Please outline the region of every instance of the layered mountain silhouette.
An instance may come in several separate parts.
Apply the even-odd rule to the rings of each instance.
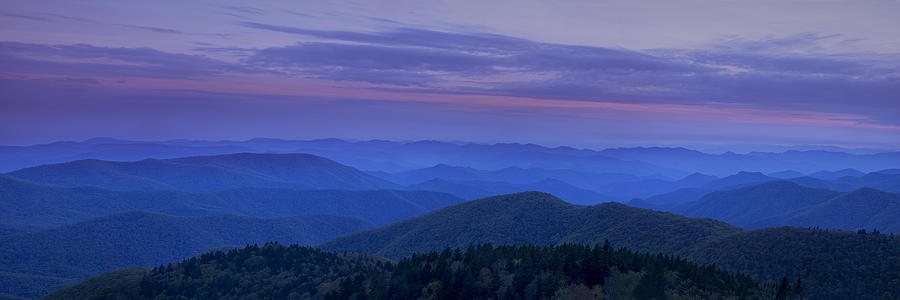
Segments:
[[[0,226],[6,229],[5,234],[30,231],[68,224],[110,214],[136,210],[150,211],[181,216],[199,216],[219,214],[231,214],[264,217],[290,216],[304,214],[334,214],[359,217],[377,224],[386,224],[426,213],[432,210],[461,202],[463,199],[444,193],[421,191],[378,190],[370,191],[328,190],[300,190],[269,188],[246,188],[227,190],[211,193],[192,193],[176,191],[113,191],[92,187],[69,188],[52,186],[31,182],[0,174]]]
[[[127,212],[94,219],[43,231],[0,237],[0,244],[13,246],[0,248],[0,278],[2,293],[32,297],[37,297],[87,277],[114,269],[132,266],[152,267],[197,255],[214,248],[278,241],[306,245],[316,244],[339,235],[370,228],[375,224],[357,218],[329,215],[307,215],[266,219],[226,215],[191,217],[179,217],[149,212]]]
[[[768,173],[791,170],[808,174],[824,170],[839,170],[849,168],[870,172],[900,165],[900,152],[888,152],[876,154],[852,154],[833,151],[838,149],[773,152],[753,152],[745,154],[726,153],[714,154],[681,148],[654,147],[618,148],[599,151],[566,147],[551,148],[532,144],[503,143],[497,144],[480,144],[430,141],[398,142],[375,140],[358,142],[330,139],[302,141],[258,138],[244,141],[212,141],[180,140],[145,142],[101,138],[78,142],[62,142],[31,146],[0,146],[0,171],[10,171],[26,167],[84,159],[93,159],[117,161],[132,161],[151,157],[159,159],[200,155],[212,155],[247,152],[266,153],[308,153],[326,157],[363,170],[380,170],[392,173],[432,166],[442,163],[485,170],[497,170],[509,167],[581,170],[586,172],[621,173],[640,175],[662,174],[671,177],[680,177],[694,172],[722,176],[742,171],[754,171]]]
[[[498,195],[528,191],[541,191],[551,193],[570,202],[580,204],[595,204],[605,202],[621,200],[620,198],[605,195],[589,190],[577,187],[556,179],[545,179],[537,182],[526,184],[515,184],[503,182],[479,181],[467,180],[469,181],[455,181],[439,179],[433,179],[427,181],[409,186],[409,189],[442,192],[455,195],[465,199],[475,199]]]
[[[261,187],[307,189],[341,189],[356,190],[398,188],[395,184],[325,158],[306,154],[263,154],[241,153],[224,155],[190,157],[160,160],[156,159],[148,159],[134,162],[118,162],[95,160],[82,160],[65,163],[28,168],[9,173],[10,176],[53,185],[73,187],[78,186],[93,186],[116,190],[176,190],[196,192],[209,192],[244,187]]]
[[[443,163],[430,167],[395,173],[381,173],[382,178],[398,183],[409,185],[424,182],[429,180],[438,179],[457,181],[483,181],[504,182],[516,184],[528,184],[547,179],[556,179],[586,189],[590,189],[606,183],[636,181],[644,178],[642,177],[628,174],[616,173],[602,173],[584,172],[565,169],[551,169],[531,168],[509,167],[497,170],[482,170],[469,167],[451,166]]]
[[[0,170],[13,171],[0,176],[0,241],[13,247],[0,252],[0,295],[35,297],[79,278],[130,265],[148,266],[172,262],[213,248],[271,241],[286,243],[319,244],[326,250],[360,252],[398,260],[411,254],[482,243],[523,245],[600,244],[607,240],[614,246],[681,257],[749,274],[759,280],[780,280],[782,275],[805,280],[809,298],[894,298],[897,294],[898,245],[890,233],[900,233],[900,170],[900,152],[853,154],[819,150],[712,154],[681,148],[623,148],[596,150],[509,143],[491,144],[427,141],[414,142],[322,140],[173,141],[139,142],[104,138],[24,147],[0,147]]]
[[[900,266],[900,241],[881,234],[865,234],[793,228],[788,227],[750,231],[709,219],[696,219],[631,207],[617,203],[606,203],[594,206],[580,206],[569,204],[545,193],[529,192],[481,199],[452,206],[419,217],[374,229],[350,234],[325,243],[320,246],[329,250],[367,253],[398,258],[418,252],[482,243],[550,245],[566,243],[596,243],[608,240],[615,245],[654,252],[681,255],[703,263],[711,263],[750,274],[762,280],[772,280],[784,275],[803,278],[807,284],[806,291],[810,298],[870,295],[862,298],[876,298],[880,295],[900,295],[900,288],[889,283],[900,279],[896,271]]]
[[[892,233],[900,233],[900,203],[900,194],[885,192],[869,188],[864,188],[854,191],[840,194],[825,201],[784,213],[779,214],[750,223],[748,227],[757,228],[780,226],[795,226],[800,227],[804,226],[837,229],[849,229],[876,230]]]
[[[811,227],[850,230],[864,229],[900,233],[900,207],[900,194],[884,192],[870,188],[864,188],[849,192],[841,192],[825,189],[805,187],[791,181],[774,181],[733,190],[712,192],[695,201],[672,207],[669,211],[687,216],[712,218],[750,229],[783,226]]]

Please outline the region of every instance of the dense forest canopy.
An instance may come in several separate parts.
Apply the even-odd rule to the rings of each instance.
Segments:
[[[742,274],[727,272],[710,265],[699,265],[680,258],[632,251],[624,248],[615,249],[608,243],[592,246],[568,244],[556,246],[494,246],[487,244],[416,254],[395,262],[368,255],[342,254],[297,245],[287,246],[272,243],[262,246],[251,246],[226,252],[218,251],[144,271],[140,277],[129,269],[105,275],[104,281],[87,281],[81,285],[60,290],[44,298],[49,300],[73,298],[92,299],[789,299],[800,298],[803,293],[802,281],[790,281],[786,278],[780,283],[761,284]]]

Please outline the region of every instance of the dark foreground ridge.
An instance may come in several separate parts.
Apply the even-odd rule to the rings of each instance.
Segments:
[[[727,270],[742,272],[762,281],[778,281],[783,276],[802,279],[808,287],[809,298],[897,299],[900,294],[900,241],[891,235],[785,227],[746,231],[734,226],[714,220],[693,218],[631,207],[617,203],[608,203],[592,206],[579,206],[566,203],[546,193],[528,192],[480,199],[448,207],[419,217],[370,230],[346,235],[320,245],[326,250],[375,254],[395,259],[448,247],[465,247],[470,244],[490,243],[496,245],[559,245],[565,243],[596,244],[608,240],[615,246],[653,253],[659,252],[686,258],[699,263],[715,264]]]
[[[675,257],[634,252],[623,248],[616,250],[607,243],[602,246],[564,245],[550,247],[473,245],[464,250],[447,248],[439,252],[430,252],[405,258],[395,263],[369,255],[339,254],[308,247],[268,244],[223,252],[219,251],[152,269],[125,269],[108,273],[85,281],[81,284],[60,290],[41,299],[359,299],[560,299],[674,299],[687,297],[693,299],[767,299],[774,295],[791,296],[802,290],[802,284],[761,285],[744,275],[726,272],[711,266],[702,266]]]

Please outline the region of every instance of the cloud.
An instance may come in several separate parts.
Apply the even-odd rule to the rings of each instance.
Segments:
[[[4,65],[5,71],[38,74],[61,75],[77,77],[82,76],[115,77],[125,76],[176,79],[194,79],[221,74],[228,72],[253,73],[257,71],[245,66],[223,62],[199,55],[168,53],[149,48],[123,48],[97,47],[85,44],[65,45],[50,45],[8,42],[0,42],[0,64]]]
[[[141,30],[153,32],[157,33],[174,34],[179,34],[183,33],[183,32],[176,30],[164,28],[146,26],[128,25],[121,25],[128,28]]]
[[[244,27],[289,34],[301,41],[287,46],[264,48],[215,47],[208,45],[193,50],[216,55],[234,55],[238,62],[226,62],[199,55],[169,53],[147,48],[111,48],[86,45],[44,45],[0,42],[0,62],[10,72],[41,73],[72,77],[137,77],[175,79],[200,79],[227,73],[248,74],[267,73],[282,76],[376,84],[375,89],[396,93],[504,96],[526,98],[605,102],[704,105],[715,103],[772,109],[851,113],[870,116],[869,122],[897,125],[900,112],[900,57],[896,54],[824,54],[789,50],[798,47],[814,47],[818,43],[842,38],[811,34],[751,41],[731,39],[718,46],[696,49],[657,49],[641,50],[556,44],[486,33],[455,33],[409,28],[377,32],[331,31],[242,22]],[[780,53],[783,46],[791,49]]]
[[[653,49],[638,51],[625,49],[544,43],[494,34],[441,32],[422,29],[403,28],[381,32],[326,31],[248,22],[242,22],[245,27],[296,35],[315,40],[289,46],[261,49],[246,60],[250,64],[283,69],[317,78],[398,84],[437,93],[497,95],[590,101],[608,101],[674,103],[684,104],[717,102],[786,109],[820,109],[833,112],[849,111],[873,115],[879,122],[896,123],[900,108],[895,95],[900,95],[900,54],[830,54],[813,51],[820,43],[847,42],[839,35],[803,34],[785,37],[755,40],[731,39],[711,47],[698,49]],[[387,79],[381,74],[392,74]]]
[[[27,15],[18,14],[14,13],[0,13],[0,16],[11,18],[15,18],[33,21],[37,21],[48,22],[49,20],[39,17]]]
[[[238,13],[248,14],[259,15],[263,14],[263,10],[262,9],[246,6],[224,6],[224,8]]]

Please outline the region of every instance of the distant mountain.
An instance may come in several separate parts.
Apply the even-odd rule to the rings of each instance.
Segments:
[[[719,179],[707,178],[703,180],[705,184],[680,184],[676,182],[656,180],[641,181],[610,186],[621,191],[634,190],[630,193],[639,199],[632,200],[631,204],[643,208],[667,211],[684,212],[675,210],[675,206],[699,200],[704,196],[714,191],[724,191],[776,181],[789,181],[810,188],[826,189],[845,192],[863,188],[874,188],[891,192],[900,192],[900,174],[890,174],[880,171],[858,176],[842,176],[836,179],[829,180],[805,176],[786,179],[780,179],[757,172],[742,172]],[[842,170],[841,174],[855,174],[854,171]],[[607,194],[616,195],[616,192],[607,190]],[[821,175],[834,172],[817,172]],[[671,188],[683,186],[675,191]],[[686,178],[679,181],[685,182]],[[712,215],[702,215],[708,217]]]
[[[538,191],[555,194],[564,199],[573,203],[582,204],[595,204],[605,202],[622,200],[622,199],[602,194],[592,191],[573,186],[565,182],[552,179],[547,179],[528,184],[515,184],[503,182],[481,181],[454,181],[438,179],[435,179],[408,186],[411,190],[419,190],[434,191],[452,194],[465,199],[477,199],[492,196],[529,191]]]
[[[696,201],[715,190],[700,188],[683,188],[674,191],[649,197],[645,199],[633,199],[628,204],[632,206],[663,211],[669,211],[678,205],[695,201]]]
[[[867,172],[900,167],[900,152],[889,152],[873,154],[852,154],[841,152],[841,149],[774,152],[731,153],[713,154],[682,148],[653,147],[615,148],[600,151],[567,147],[545,147],[540,145],[511,143],[487,144],[429,141],[399,142],[378,140],[366,141],[348,141],[336,139],[309,140],[305,141],[259,138],[242,141],[212,141],[180,140],[141,142],[103,138],[79,142],[62,142],[30,146],[0,146],[0,171],[10,171],[26,167],[84,159],[93,159],[117,161],[130,161],[148,158],[160,159],[201,155],[214,155],[246,152],[267,153],[308,153],[325,157],[362,170],[378,170],[393,173],[432,166],[442,163],[485,170],[495,170],[510,167],[556,169],[567,169],[595,173],[621,173],[644,176],[659,174],[669,177],[679,177],[695,172],[723,176],[741,171],[772,173],[789,169],[803,173],[851,168]]]
[[[791,150],[783,152],[753,152],[745,154],[737,154],[730,152],[719,154],[711,154],[683,148],[649,147],[638,147],[634,148],[624,148],[606,149],[599,152],[601,155],[626,160],[642,161],[659,166],[664,167],[716,175],[732,174],[739,171],[763,172],[768,173],[783,171],[787,169],[805,173],[809,173],[824,170],[833,170],[851,168],[867,171],[874,171],[883,169],[887,166],[895,166],[900,165],[900,152],[890,152],[874,154],[852,154],[833,151],[813,150],[803,151]]]
[[[855,188],[863,188],[867,187],[890,192],[900,193],[900,174],[885,173],[879,172],[874,172],[856,177],[842,177],[831,181],[836,184],[853,186]]]
[[[768,176],[781,179],[787,179],[806,176],[805,175],[804,173],[803,173],[791,170],[786,170],[784,171],[774,172],[767,174]]]
[[[305,154],[263,154],[242,153],[225,155],[189,157],[161,160],[149,159],[133,162],[118,162],[94,160],[85,160],[28,168],[9,173],[8,175],[37,182],[61,186],[93,186],[116,190],[178,190],[196,192],[206,192],[245,187],[260,187],[310,189],[344,189],[355,190],[397,188],[397,185],[336,162],[317,156]]]
[[[811,177],[826,180],[833,180],[838,179],[844,177],[857,177],[865,175],[866,173],[850,168],[846,168],[848,169],[844,169],[836,171],[824,171],[826,170],[816,172],[809,175]]]
[[[852,192],[844,193],[820,203],[759,220],[748,225],[755,228],[781,226],[811,226],[830,229],[866,229],[871,230],[876,229],[882,232],[900,234],[900,194],[885,192],[869,188],[863,188]]]
[[[878,173],[890,175],[900,175],[900,169],[885,169],[883,170],[878,171],[875,173]]]
[[[696,201],[674,207],[671,211],[680,214],[690,217],[704,217],[716,219],[732,224],[744,227],[759,220],[812,205],[818,204],[836,196],[841,193],[832,190],[809,188],[787,181],[772,181],[761,184],[725,191],[716,191],[708,194]]]
[[[435,179],[439,179],[455,181],[486,181],[505,182],[517,184],[525,184],[532,183],[547,179],[553,179],[563,181],[575,186],[586,189],[590,189],[600,185],[608,183],[634,181],[642,179],[642,177],[628,174],[614,173],[595,173],[561,169],[552,169],[509,167],[497,170],[483,170],[467,167],[452,166],[445,164],[439,164],[431,167],[390,174],[381,173],[382,178],[394,182],[409,185]]]
[[[678,175],[681,171],[663,168],[642,162],[624,161],[600,155],[595,151],[565,147],[549,148],[532,144],[492,144],[456,143],[432,141],[396,142],[375,140],[360,142],[354,142],[335,139],[327,139],[303,141],[258,138],[245,141],[202,141],[180,140],[145,142],[126,141],[110,139],[100,139],[81,142],[63,142],[31,146],[0,146],[0,171],[9,171],[26,167],[84,159],[131,161],[150,157],[158,159],[199,155],[214,155],[246,152],[267,153],[308,153],[325,157],[360,169],[396,172],[432,166],[441,163],[493,170],[511,167],[561,169],[569,169],[595,172],[649,175],[656,173]]]
[[[895,298],[900,296],[900,286],[890,284],[900,279],[900,240],[881,235],[786,228],[745,231],[724,223],[708,219],[696,219],[609,203],[588,207],[568,204],[548,194],[531,192],[480,199],[445,208],[426,215],[390,225],[337,238],[321,245],[325,249],[375,254],[395,258],[403,257],[412,253],[480,243],[550,245],[566,243],[597,243],[607,239],[614,245],[654,252],[682,255],[702,263],[713,263],[731,270],[746,272],[762,280],[775,280],[785,276],[802,277],[808,298],[853,298],[860,299]]]
[[[634,181],[610,183],[594,188],[597,192],[625,199],[642,198],[665,193],[685,188],[695,188],[708,186],[722,179],[720,179],[714,176],[698,173],[694,173],[676,181],[672,181],[660,179],[649,179]]]
[[[841,192],[825,189],[805,187],[791,181],[772,181],[761,184],[731,190],[711,192],[696,201],[668,207],[651,205],[640,202],[636,204],[655,209],[661,209],[691,217],[704,217],[719,220],[750,229],[781,226],[814,227],[829,229],[855,230],[860,229],[877,229],[883,232],[900,233],[900,194],[884,192],[870,188],[864,188],[849,192]]]
[[[829,189],[839,191],[850,191],[858,188],[855,183],[840,182],[833,180],[826,180],[815,178],[808,176],[801,177],[797,177],[788,179],[789,181],[808,187],[816,188]]]
[[[326,215],[311,215],[266,219],[225,215],[196,217],[178,217],[148,212],[129,212],[94,219],[54,229],[30,233],[0,237],[0,244],[11,246],[0,248],[0,281],[18,283],[0,285],[0,292],[28,297],[37,297],[87,277],[114,269],[132,266],[151,267],[197,255],[213,248],[277,241],[307,245],[316,244],[336,236],[372,227],[372,223],[356,218]]]
[[[0,174],[0,228],[7,234],[30,231],[68,224],[110,214],[136,210],[151,211],[180,216],[200,216],[218,214],[232,214],[262,217],[275,217],[305,214],[336,214],[363,218],[377,224],[387,224],[411,217],[421,215],[433,210],[464,201],[449,194],[426,191],[407,191],[387,190],[365,191],[327,190],[305,190],[250,188],[236,189],[204,194],[173,191],[114,191],[90,187],[69,188],[49,186],[27,181]]]
[[[203,155],[211,155],[250,152],[255,152],[245,147],[226,145],[182,146],[152,142],[125,141],[105,138],[107,139],[93,139],[82,142],[58,142],[29,146],[0,146],[0,172],[6,172],[34,166],[88,159],[99,159],[113,161],[133,161],[151,158],[162,159]]]
[[[465,201],[464,199],[445,193],[430,191],[410,191],[388,190],[362,191],[328,190],[310,190],[304,191],[281,189],[244,188],[218,192],[208,195],[202,199],[204,205],[217,208],[221,211],[259,217],[274,217],[304,214],[335,214],[362,218],[379,225],[384,225],[424,214],[428,212]]]
[[[0,225],[7,229],[9,234],[31,231],[64,225],[92,218],[120,212],[136,210],[148,210],[177,215],[206,215],[216,212],[212,209],[194,201],[197,196],[192,194],[168,191],[158,192],[119,192],[91,187],[65,188],[39,184],[0,174]]]
[[[760,172],[752,172],[742,171],[735,174],[710,182],[703,187],[713,189],[731,188],[760,183],[776,180],[777,179],[767,176]]]

